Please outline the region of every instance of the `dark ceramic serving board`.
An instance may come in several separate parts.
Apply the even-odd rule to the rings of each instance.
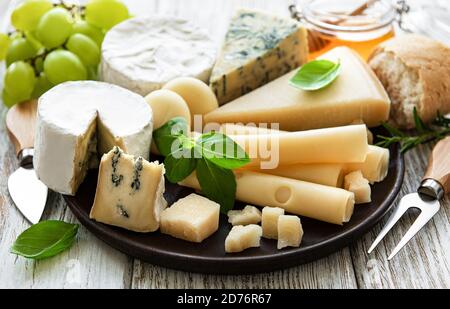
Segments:
[[[224,248],[224,241],[231,227],[227,222],[227,217],[221,214],[219,230],[210,237],[199,244],[191,243],[164,235],[159,232],[142,234],[103,224],[89,219],[89,214],[94,198],[97,180],[97,170],[92,170],[88,175],[75,196],[64,196],[71,210],[83,225],[95,235],[113,247],[127,254],[154,264],[181,270],[205,273],[224,274],[245,274],[272,271],[297,265],[315,260],[330,254],[346,246],[364,234],[380,220],[390,209],[401,187],[404,171],[403,158],[397,146],[391,146],[390,151],[390,160],[388,176],[385,180],[372,186],[372,203],[356,206],[351,221],[342,226],[330,224],[307,218],[301,217],[304,233],[302,243],[299,248],[288,248],[281,250],[277,250],[275,240],[261,239],[261,248],[252,248],[236,254],[226,254]],[[180,198],[190,194],[193,190],[166,182],[166,188],[165,197],[170,205]],[[377,128],[374,133],[386,133],[382,128]],[[235,208],[242,208],[245,204],[237,202]]]

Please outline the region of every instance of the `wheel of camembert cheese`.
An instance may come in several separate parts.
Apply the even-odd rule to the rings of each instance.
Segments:
[[[51,189],[60,193],[74,195],[90,167],[98,167],[98,158],[115,146],[119,146],[127,153],[148,159],[149,155],[152,133],[152,111],[143,97],[128,90],[117,86],[101,82],[91,81],[65,82],[56,86],[40,97],[38,105],[36,134],[35,141],[34,168],[39,179]]]
[[[145,96],[152,91],[159,89],[167,82],[178,77],[195,77],[205,82],[209,81],[210,74],[215,61],[216,53],[215,45],[208,35],[206,31],[188,21],[174,17],[160,16],[153,16],[149,17],[138,17],[127,20],[117,25],[108,32],[102,44],[102,59],[100,69],[101,80],[121,86]]]

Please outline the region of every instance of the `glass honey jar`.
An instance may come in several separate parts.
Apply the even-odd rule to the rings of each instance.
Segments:
[[[364,59],[368,58],[375,46],[388,39],[394,36],[395,32],[394,23],[402,13],[407,11],[407,7],[403,1],[394,2],[387,0],[305,0],[296,5],[290,5],[291,15],[305,25],[308,30],[308,41],[311,60],[331,49],[337,46],[347,46],[358,52]]]

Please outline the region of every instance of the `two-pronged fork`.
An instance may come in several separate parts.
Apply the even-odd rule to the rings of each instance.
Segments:
[[[413,224],[400,241],[389,256],[388,260],[392,259],[415,234],[439,211],[440,205],[439,201],[446,194],[450,192],[450,136],[437,143],[432,152],[426,173],[416,193],[411,193],[403,197],[384,227],[367,252],[370,254],[377,245],[401,217],[409,208],[417,208],[421,210],[419,215]]]

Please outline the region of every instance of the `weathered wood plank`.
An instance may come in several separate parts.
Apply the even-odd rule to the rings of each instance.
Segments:
[[[362,239],[351,246],[351,253],[359,286],[363,288],[446,288],[450,287],[450,247],[450,235],[448,211],[449,201],[448,196],[443,203],[440,211],[389,263],[387,257],[412,224],[417,216],[419,211],[411,210],[399,221],[397,226],[393,228],[376,250],[371,255],[367,255],[367,250],[384,225],[387,218]],[[400,196],[413,192],[417,189],[427,164],[427,159],[431,146],[422,146],[406,154],[405,158],[406,170],[404,184],[401,191]]]

